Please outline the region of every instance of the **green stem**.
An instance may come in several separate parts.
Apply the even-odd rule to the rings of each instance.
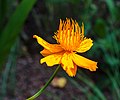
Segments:
[[[41,94],[51,82],[56,75],[59,69],[60,69],[60,65],[58,65],[58,66],[53,74],[44,86],[35,94],[31,97],[25,100],[33,100],[39,96],[40,94],[41,96]]]

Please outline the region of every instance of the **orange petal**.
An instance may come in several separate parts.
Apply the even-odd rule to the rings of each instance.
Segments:
[[[74,68],[70,68],[70,66],[68,66],[65,70],[68,75],[72,77],[76,75],[77,69],[76,63],[75,65],[74,63]],[[64,67],[64,65],[61,66]]]
[[[81,36],[81,40],[83,40],[84,36],[84,24],[83,22],[81,27],[82,29]]]
[[[64,53],[62,57],[61,62],[64,66],[63,68],[65,71],[67,67],[72,68],[74,68],[73,62],[71,57],[71,53],[66,53],[68,52]]]
[[[72,77],[76,75],[77,69],[77,65],[73,63],[74,64],[74,68],[72,68],[65,71],[68,73],[68,75]],[[69,74],[69,70],[70,72],[73,74]]]
[[[63,64],[61,64],[63,68],[69,76],[73,76],[72,77],[76,75],[77,66],[73,63],[71,56],[71,53],[64,53],[63,58],[62,56],[61,63]]]
[[[52,66],[58,64],[60,64],[61,56],[62,58],[63,53],[55,53],[57,54],[52,54],[41,59],[40,61],[41,65],[42,63],[46,62],[47,66]]]
[[[97,66],[97,62],[93,61],[79,55],[75,54],[73,54],[73,62],[77,65],[83,68],[88,69],[91,71],[96,71],[96,68],[99,68]]]
[[[93,43],[91,42],[94,42],[90,39],[87,39],[83,40],[80,44],[80,45],[76,51],[80,53],[86,52],[87,51],[92,47]]]
[[[51,44],[47,42],[40,37],[36,36],[38,35],[33,35],[33,38],[36,38],[39,44],[45,48],[46,49],[53,53],[55,53],[63,51],[63,47],[62,49],[61,46],[57,44]]]
[[[75,76],[77,71],[77,66],[74,62],[74,68],[71,68],[71,70],[73,74],[73,76]]]
[[[53,53],[46,49],[44,49],[40,52],[43,56],[47,56],[53,54]]]

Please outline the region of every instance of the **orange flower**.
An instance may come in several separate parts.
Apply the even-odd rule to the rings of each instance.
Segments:
[[[39,37],[36,35],[33,36],[33,38],[36,38],[39,44],[44,47],[44,51],[43,49],[40,53],[45,57],[40,60],[40,62],[41,64],[45,62],[48,66],[52,66],[57,64],[61,64],[62,67],[66,72],[69,76],[76,76],[77,66],[83,67],[81,68],[89,69],[91,71],[96,71],[97,66],[97,62],[90,60],[75,53],[82,53],[87,51],[91,48],[93,44],[92,42],[93,42],[90,38],[88,39],[84,37],[84,26],[83,22],[81,27],[80,27],[77,22],[69,19],[65,19],[67,20],[65,21],[60,20],[59,31],[58,29],[54,36],[54,37],[57,41],[58,44],[51,44],[47,42],[40,37]]]

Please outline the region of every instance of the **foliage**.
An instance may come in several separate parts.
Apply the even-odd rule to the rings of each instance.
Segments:
[[[15,44],[19,35],[20,32],[27,17],[32,8],[36,1],[37,0],[30,0],[32,1],[27,0],[23,0],[19,5],[15,7],[14,4],[17,3],[16,1],[12,0],[10,2],[7,0],[0,0],[0,42],[0,70],[1,70],[3,66],[3,62],[4,64],[6,59],[7,61],[7,57],[9,54],[8,62],[5,67],[5,71],[3,72],[3,76],[1,85],[0,94],[1,94],[0,99],[2,100],[6,94],[7,84],[8,79],[10,78],[10,83],[9,81],[10,86],[9,87],[12,93],[13,92],[14,94],[14,90],[15,84],[14,86],[15,80],[15,72],[16,62],[16,58],[17,54],[13,54],[17,51],[13,51],[16,50],[17,50],[16,46],[13,47],[14,44],[17,45],[19,44]],[[17,9],[14,11],[12,11],[13,6],[15,8]],[[13,49],[12,51],[11,48]],[[29,6],[28,4],[29,2]],[[10,53],[10,49],[11,51]]]
[[[1,58],[0,61],[0,68],[2,68],[2,65],[3,63],[10,51],[11,46],[13,45],[21,30],[25,21],[25,20],[27,17],[33,6],[36,1],[37,0],[30,0],[32,1],[27,0],[23,0],[20,4],[16,9],[14,13],[10,16],[8,21],[6,25],[4,25],[6,26],[2,28],[2,25],[5,23],[2,23],[2,20],[6,17],[7,13],[7,7],[8,3],[7,0],[2,0],[0,1],[2,6],[1,7],[0,11],[1,13],[0,12],[1,20],[0,18],[1,24],[0,30],[1,28],[0,33],[1,31],[0,38],[1,42],[0,43],[0,48],[1,46],[0,53]],[[28,4],[29,2],[29,6]]]

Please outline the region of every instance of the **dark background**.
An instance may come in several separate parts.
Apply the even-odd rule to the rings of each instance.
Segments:
[[[65,20],[67,18],[71,18],[79,23],[79,26],[83,22],[85,26],[85,36],[92,39],[94,42],[93,48],[81,55],[98,62],[98,68],[96,72],[91,72],[87,70],[80,68],[78,69],[77,74],[74,78],[68,77],[68,75],[61,69],[57,75],[57,77],[63,77],[67,79],[67,85],[63,88],[56,88],[50,85],[49,85],[45,91],[37,100],[120,100],[120,54],[120,12],[119,14],[120,6],[120,0],[0,0],[0,100],[24,100],[31,96],[35,93],[44,85],[55,70],[56,66],[50,68],[45,64],[39,64],[39,60],[43,57],[39,53],[43,48],[37,43],[35,39],[31,38],[35,33],[47,41],[51,43],[57,43],[52,37],[57,30],[59,26],[59,20],[61,19]]]

